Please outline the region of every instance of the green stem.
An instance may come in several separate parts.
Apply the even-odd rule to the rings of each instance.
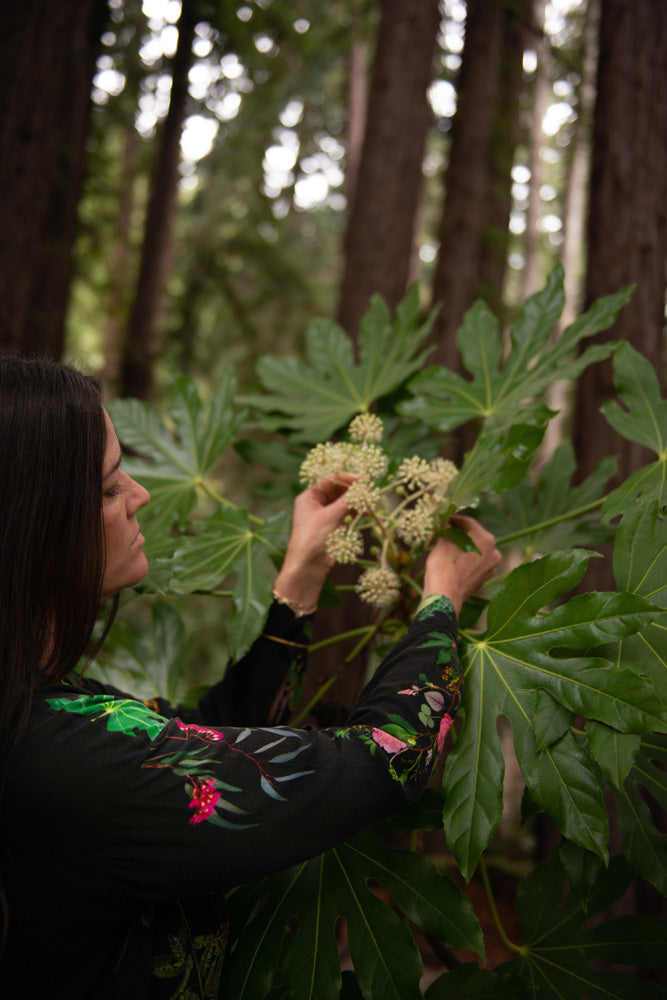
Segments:
[[[217,491],[203,478],[198,484],[206,495],[221,506],[228,508],[236,508],[238,506],[226,499]],[[248,511],[248,519],[256,524],[260,525],[265,522],[262,518]]]
[[[505,946],[510,950],[520,955],[525,956],[530,952],[527,947],[517,945],[508,938],[501,921],[495,902],[489,878],[485,860],[482,854],[479,863],[479,869],[492,916],[500,937]]]
[[[336,643],[350,638],[354,638],[359,635],[364,635],[369,631],[374,630],[374,626],[363,626],[334,636],[314,644],[309,647],[309,652],[311,653],[335,644]]]
[[[534,533],[540,530],[546,529],[583,515],[600,507],[607,498],[603,497],[577,509],[519,530],[515,532],[502,537],[495,541],[498,546],[505,545],[518,539]]]
[[[318,689],[305,707],[289,720],[292,727],[300,725],[313,708],[333,685],[343,672],[345,667],[361,650],[370,640],[377,631],[380,625],[380,620],[373,625],[350,631],[344,635],[336,636],[334,640],[325,640],[316,647],[311,648],[319,648],[328,643],[347,637],[352,637],[358,634],[362,635],[361,639],[347,656],[341,665]]]
[[[296,728],[300,725],[317,703],[332,686],[337,680],[343,671],[343,666],[341,666],[322,684],[304,708],[297,713],[290,721],[290,726]]]

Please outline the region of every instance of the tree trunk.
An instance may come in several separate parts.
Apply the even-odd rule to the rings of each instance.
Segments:
[[[361,26],[361,15],[359,0],[353,0],[352,5],[351,43],[348,68],[347,91],[347,125],[346,148],[345,189],[348,206],[353,204],[366,124],[366,112],[368,100],[367,72],[368,66],[368,49]]]
[[[595,77],[598,52],[599,6],[596,0],[588,0],[584,30],[581,84],[579,90],[578,119],[570,145],[570,160],[565,180],[563,223],[563,242],[560,255],[564,270],[565,305],[558,326],[557,337],[577,318],[583,297],[583,273],[585,265],[585,234],[588,182],[590,171],[592,124],[595,98]],[[564,436],[571,436],[573,387],[571,382],[556,380],[546,390],[546,403],[557,415],[548,424],[540,451],[540,462],[547,462]]]
[[[483,226],[491,175],[490,153],[499,80],[503,33],[503,5],[495,0],[468,0],[465,41],[458,88],[457,110],[453,122],[450,154],[446,180],[447,185],[439,236],[440,246],[433,284],[433,303],[442,305],[431,336],[435,349],[429,360],[457,371],[459,365],[455,336],[465,312],[476,296],[479,278]]]
[[[545,140],[543,125],[544,116],[552,96],[552,87],[548,66],[549,53],[544,38],[546,0],[534,0],[535,39],[532,46],[535,50],[537,59],[536,77],[532,84],[531,103],[531,119],[528,138],[529,152],[528,166],[530,171],[528,202],[526,214],[526,227],[523,239],[525,261],[520,278],[519,300],[522,302],[541,287],[545,276],[543,272],[542,237],[540,226],[543,202],[540,193],[546,174],[542,151]]]
[[[351,336],[355,336],[372,294],[380,293],[392,308],[403,298],[407,289],[415,215],[422,182],[422,162],[430,115],[426,89],[432,77],[433,55],[439,19],[437,0],[422,0],[418,3],[407,3],[403,0],[382,0],[379,30],[370,88],[365,136],[345,242],[345,259],[337,319]]]
[[[135,178],[139,136],[131,124],[126,129],[123,140],[122,153],[122,169],[114,238],[109,253],[109,302],[106,320],[102,330],[102,345],[104,360],[102,376],[107,383],[116,386],[120,372],[121,350],[121,338],[129,300],[132,216],[135,200]]]
[[[56,357],[62,353],[71,275],[71,262],[89,121],[91,85],[106,6],[101,0],[24,0],[20,3],[3,3],[0,15],[0,91],[3,96],[3,113],[0,119],[0,214],[3,224],[3,238],[0,244],[0,345]]]
[[[503,14],[503,39],[499,70],[498,88],[490,147],[491,170],[481,235],[480,266],[477,295],[483,298],[497,317],[502,320],[505,308],[503,290],[507,265],[512,184],[512,173],[517,145],[520,137],[520,102],[523,84],[523,55],[529,36],[529,30],[532,25],[532,0],[512,0],[505,4]]]
[[[622,311],[614,327],[598,339],[627,339],[652,362],[660,378],[665,299],[665,266],[667,240],[667,9],[664,0],[602,0],[601,10],[597,88],[594,123],[592,173],[588,229],[587,304],[630,283],[637,284],[632,300]],[[580,476],[587,476],[603,456],[618,454],[620,481],[652,457],[644,448],[621,439],[598,413],[601,403],[614,393],[610,362],[590,367],[578,383],[574,432]],[[595,559],[596,584],[603,581],[605,564]]]
[[[193,61],[192,46],[195,27],[199,19],[197,2],[192,0],[183,3],[178,25],[178,44],[172,63],[172,83],[169,108],[161,130],[151,179],[138,279],[127,330],[119,387],[120,395],[145,399],[150,397],[153,385],[155,360],[159,353],[158,330],[164,299],[164,287],[167,277],[171,255],[173,223],[177,206],[181,135],[188,101],[188,74]]]

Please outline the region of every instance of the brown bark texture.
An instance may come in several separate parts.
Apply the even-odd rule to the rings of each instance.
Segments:
[[[667,256],[667,34],[667,5],[661,0],[602,0],[588,231],[588,258],[586,282],[586,304],[629,284],[637,285],[632,300],[622,311],[613,328],[597,339],[626,339],[650,360],[661,378],[665,299],[665,263]],[[581,476],[589,475],[600,458],[613,453],[619,456],[619,479],[624,479],[651,456],[646,450],[621,439],[598,413],[603,400],[614,395],[611,362],[590,367],[579,382],[574,433]]]
[[[481,266],[482,238],[492,173],[490,154],[499,85],[503,39],[504,5],[493,0],[469,0],[467,7],[465,44],[458,84],[457,110],[452,126],[450,154],[446,177],[446,190],[439,234],[440,247],[433,283],[433,303],[441,307],[431,335],[434,350],[430,360],[455,370],[459,367],[455,336],[465,312],[476,298]]]
[[[90,91],[106,5],[100,0],[23,0],[19,3],[4,3],[0,9],[0,91],[4,103],[0,122],[0,215],[3,225],[3,238],[0,244],[0,347],[57,357],[62,353],[71,276],[72,257],[90,111]]]
[[[173,224],[177,208],[180,155],[180,141],[188,103],[188,74],[193,61],[192,45],[195,27],[199,20],[199,5],[193,0],[183,3],[178,25],[178,43],[172,62],[172,83],[169,108],[160,132],[151,179],[137,284],[127,328],[120,375],[119,394],[144,399],[150,398],[154,379],[154,365],[160,349],[158,334],[171,255]]]
[[[422,184],[422,163],[430,115],[426,89],[432,78],[433,56],[439,19],[438,0],[421,0],[417,3],[406,3],[402,0],[382,0],[380,21],[370,86],[365,134],[345,239],[343,272],[337,318],[351,336],[355,336],[372,294],[380,293],[392,308],[404,297],[407,289],[415,216]]]
[[[503,15],[503,38],[499,70],[499,81],[490,147],[491,170],[481,235],[480,270],[476,294],[484,299],[496,316],[502,318],[504,307],[503,293],[509,244],[509,226],[512,198],[512,169],[520,136],[520,103],[523,86],[523,53],[530,39],[530,28],[532,24],[533,0],[513,0],[505,5]]]

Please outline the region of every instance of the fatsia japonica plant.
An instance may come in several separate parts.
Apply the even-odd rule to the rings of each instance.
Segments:
[[[142,522],[152,569],[135,602],[151,609],[153,629],[136,630],[122,611],[96,668],[108,680],[147,696],[193,697],[183,605],[213,598],[228,601],[225,640],[229,656],[239,658],[261,632],[287,533],[292,494],[303,484],[330,473],[354,473],[357,512],[329,544],[334,557],[359,564],[358,594],[340,593],[342,602],[369,598],[376,606],[362,643],[366,654],[401,633],[420,597],[419,556],[455,510],[472,509],[496,535],[511,567],[463,609],[460,632],[465,695],[458,725],[450,731],[441,789],[430,789],[416,807],[301,865],[230,892],[233,937],[221,995],[241,1000],[262,998],[404,1000],[420,997],[423,966],[413,930],[440,944],[448,969],[425,989],[428,1000],[467,998],[566,1000],[666,996],[653,980],[603,965],[647,967],[663,962],[667,922],[644,915],[598,919],[639,878],[667,896],[667,838],[655,818],[667,804],[667,409],[651,365],[627,343],[586,344],[592,335],[609,327],[631,292],[625,290],[599,301],[554,340],[553,329],[563,309],[563,274],[557,267],[542,290],[525,302],[505,349],[497,321],[481,302],[468,311],[457,339],[466,376],[429,365],[423,346],[431,321],[422,319],[416,287],[391,317],[381,299],[372,300],[356,345],[332,321],[316,320],[307,328],[303,358],[267,356],[257,363],[263,391],[241,399],[230,371],[203,402],[192,380],[177,378],[164,413],[130,399],[110,404],[119,439],[131,454],[124,464],[153,494]],[[546,464],[533,462],[552,414],[544,402],[545,388],[556,379],[576,380],[587,366],[612,355],[616,394],[602,409],[617,434],[651,448],[656,459],[609,493],[613,456],[576,486],[574,450],[564,441]],[[509,722],[524,787],[523,818],[548,813],[562,837],[546,864],[533,867],[519,882],[513,936],[506,932],[493,899],[488,854],[503,811],[504,756],[497,726],[501,716]],[[479,917],[461,884],[479,877],[510,961],[489,969]],[[575,593],[597,542],[612,538],[615,592]],[[254,505],[234,497],[226,471],[231,453],[264,469]],[[453,432],[472,421],[479,434],[457,470],[443,457]],[[418,850],[419,832],[445,829],[449,865]],[[336,928],[345,920],[353,970],[341,972]],[[609,854],[611,800],[623,839],[621,853]],[[408,848],[397,848],[397,831],[407,831]],[[478,962],[460,961],[456,952],[476,953]]]

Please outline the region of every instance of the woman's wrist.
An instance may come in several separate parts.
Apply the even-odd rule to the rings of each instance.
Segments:
[[[298,615],[312,614],[317,608],[319,597],[328,571],[314,570],[312,566],[299,568],[295,567],[284,566],[274,582],[273,597],[280,603],[287,605]]]

